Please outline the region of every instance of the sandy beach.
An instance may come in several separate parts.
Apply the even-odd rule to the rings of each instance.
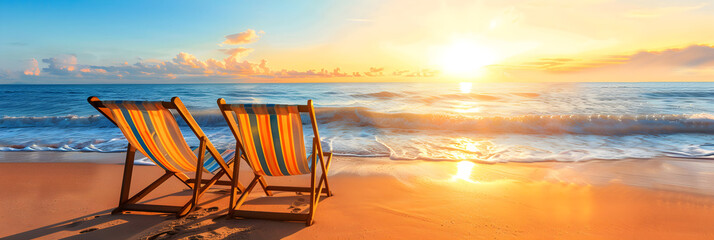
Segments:
[[[697,167],[698,161],[677,159],[594,161],[579,163],[528,163],[476,164],[466,179],[454,178],[460,165],[455,162],[393,161],[378,159],[337,157],[329,180],[336,196],[321,199],[314,226],[307,227],[302,223],[239,219],[226,219],[228,199],[225,188],[217,187],[202,198],[201,209],[184,218],[176,219],[173,215],[140,213],[108,214],[117,204],[122,171],[121,154],[36,152],[32,153],[17,153],[3,152],[3,162],[46,158],[59,159],[92,160],[85,163],[0,163],[0,176],[3,192],[0,197],[0,237],[7,239],[245,239],[419,239],[447,238],[460,239],[711,239],[714,235],[714,198],[704,185],[700,189],[672,184],[660,184],[653,180],[646,187],[642,180],[651,174],[667,177],[662,171],[689,165]],[[261,191],[253,191],[244,208],[289,212],[304,210],[307,197],[288,192],[265,198]],[[178,181],[171,180],[145,199],[148,203],[179,204],[187,200],[191,193]],[[160,168],[152,166],[136,166],[132,191],[137,191],[163,172]],[[287,178],[267,179],[272,183],[291,185],[310,184],[306,175]],[[249,172],[241,175],[241,182],[248,183]],[[703,177],[710,182],[714,176]]]

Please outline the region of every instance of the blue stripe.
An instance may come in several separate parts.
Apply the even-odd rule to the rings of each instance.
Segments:
[[[221,169],[220,165],[210,152],[208,148],[206,151],[204,155],[204,169],[209,172],[214,173],[214,175],[217,170]],[[229,153],[224,156],[223,155],[226,151],[227,150],[218,149],[219,155],[220,153],[223,159],[228,158],[232,156],[232,152]],[[198,155],[198,151],[199,149],[198,147],[192,150],[196,155]]]
[[[257,121],[252,105],[245,105],[245,109],[248,114],[251,130],[250,128],[253,138],[253,140],[258,158],[264,173],[269,176],[273,176],[267,164],[264,154],[264,150],[261,143]]]
[[[204,169],[205,169],[209,172],[213,172],[215,169],[217,165],[217,161],[214,159],[212,154],[210,154],[210,150],[208,149],[207,148],[204,154],[204,165],[203,163]]]
[[[143,140],[136,127],[131,116],[126,108],[121,108],[120,106],[120,110],[121,110],[124,117],[131,129],[135,137],[135,138],[140,145],[154,162],[166,170],[169,171],[166,167],[161,164],[148,148],[146,144]]]
[[[277,162],[282,175],[291,175],[286,166],[285,160],[283,156],[281,143],[280,138],[279,126],[276,112],[274,103],[268,106],[268,110],[270,121],[272,138]]]
[[[204,157],[204,168],[210,172],[211,172],[216,169],[217,163],[217,162],[215,158],[214,159],[212,154],[211,154],[209,149],[206,149]]]

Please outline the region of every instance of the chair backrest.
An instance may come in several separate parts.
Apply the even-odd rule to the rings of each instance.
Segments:
[[[196,171],[197,152],[189,147],[184,138],[175,118],[168,108],[178,109],[173,102],[137,101],[99,101],[90,99],[90,103],[109,119],[116,124],[131,145],[159,166],[170,172],[189,172]],[[214,172],[221,167],[218,161],[223,161],[219,154],[217,158],[215,153],[219,152],[211,146],[206,151],[203,165],[206,172]],[[197,126],[191,126],[199,139],[203,133]],[[192,121],[194,120],[187,111],[180,114],[187,115]]]
[[[219,99],[219,106],[239,145],[244,151],[247,161],[256,174],[271,176],[282,176],[306,174],[311,173],[311,164],[307,159],[301,118],[300,114],[301,110],[307,110],[309,106],[301,105],[250,104],[224,104],[223,99]],[[313,125],[313,132],[317,132],[316,125]],[[308,109],[313,109],[311,104]]]

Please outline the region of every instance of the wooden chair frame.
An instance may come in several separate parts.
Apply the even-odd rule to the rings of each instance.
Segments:
[[[312,225],[315,213],[319,202],[319,198],[324,191],[328,197],[333,196],[328,183],[327,175],[332,159],[332,152],[323,152],[321,144],[316,120],[312,100],[308,100],[307,105],[298,105],[298,111],[309,113],[314,135],[313,139],[312,152],[309,160],[311,161],[311,180],[310,187],[278,186],[272,185],[268,185],[263,176],[254,173],[254,178],[237,199],[235,191],[231,191],[228,216],[230,218],[240,217],[241,218],[250,218],[287,221],[305,221],[307,226]],[[256,184],[260,184],[267,196],[272,196],[272,191],[305,192],[309,192],[311,201],[308,214],[238,210],[246,199],[248,194],[253,190]],[[217,103],[236,140],[236,153],[240,152],[243,159],[248,163],[248,161],[244,154],[243,148],[237,131],[238,125],[229,113],[233,111],[230,104],[226,104],[225,99],[219,98]],[[235,160],[232,189],[238,188],[242,185],[238,182],[239,170],[239,162]],[[319,181],[316,185],[318,159],[322,173]]]
[[[183,217],[195,209],[198,204],[199,198],[210,188],[214,185],[221,185],[232,186],[231,191],[239,191],[243,192],[245,188],[239,183],[232,181],[226,181],[218,180],[224,175],[228,176],[229,180],[234,179],[229,167],[218,151],[208,139],[192,116],[178,97],[173,97],[170,102],[162,102],[163,106],[168,109],[172,109],[176,110],[200,141],[199,149],[197,157],[197,168],[193,179],[181,172],[175,172],[167,171],[161,176],[153,182],[130,198],[129,196],[136,149],[137,148],[128,143],[124,167],[123,177],[119,203],[117,208],[112,211],[112,215],[127,211],[157,212],[168,213],[175,213],[177,217]],[[159,186],[172,176],[177,178],[180,181],[193,190],[192,198],[182,206],[157,205],[149,204],[138,204],[137,202]],[[206,150],[212,155],[221,168],[211,179],[203,179],[202,176],[204,169],[203,163]],[[114,124],[118,124],[110,117],[109,110],[97,97],[92,96],[88,98],[88,102]]]

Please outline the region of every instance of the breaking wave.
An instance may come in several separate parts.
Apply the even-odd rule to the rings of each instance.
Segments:
[[[346,108],[321,108],[317,109],[318,120],[320,124],[352,128],[356,131],[366,127],[372,128],[424,130],[465,131],[472,133],[497,134],[581,134],[604,135],[659,134],[690,133],[714,133],[714,115],[704,113],[698,114],[619,115],[533,115],[511,116],[474,116],[453,114],[405,113],[389,113],[377,112],[358,107]],[[6,117],[0,118],[0,128],[22,128],[45,127],[60,128],[83,127],[95,128],[114,127],[111,123],[101,115],[83,116],[66,116],[28,117]],[[226,127],[222,114],[215,113],[204,112],[193,115],[201,127]],[[302,123],[307,124],[308,120],[305,116]]]

